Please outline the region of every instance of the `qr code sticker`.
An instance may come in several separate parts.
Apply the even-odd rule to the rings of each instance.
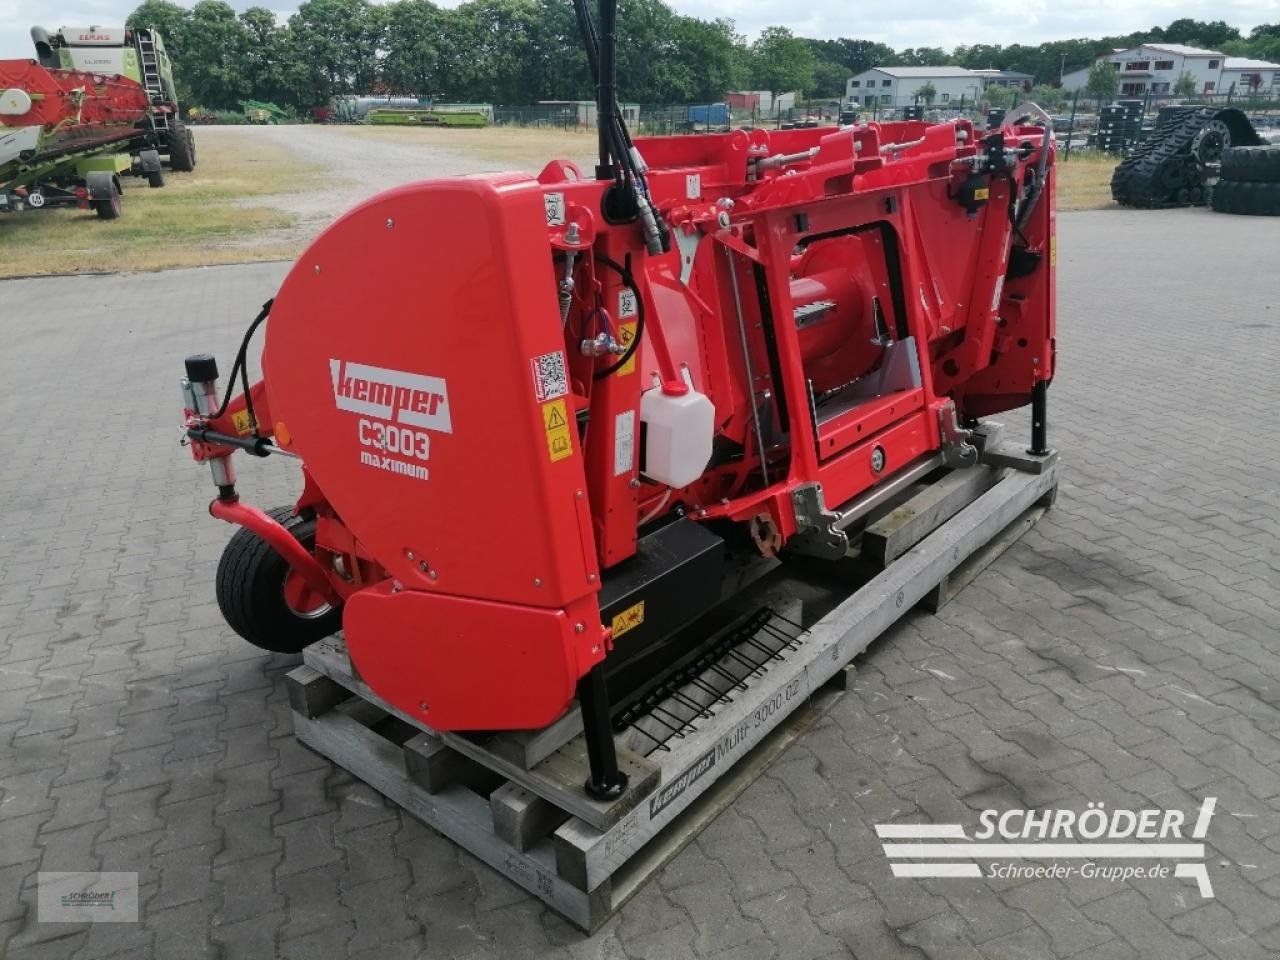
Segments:
[[[561,350],[539,356],[531,361],[536,400],[540,403],[562,397],[568,394],[568,386],[565,355]]]

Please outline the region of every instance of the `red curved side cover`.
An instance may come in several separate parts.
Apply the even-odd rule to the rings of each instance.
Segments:
[[[347,602],[343,616],[347,646],[357,671],[371,688],[392,705],[438,730],[486,730],[539,728],[551,723],[571,705],[580,671],[579,659],[591,659],[590,642],[602,656],[603,640],[599,628],[590,633],[572,610],[553,610],[407,591],[393,593],[389,583],[357,592]]]

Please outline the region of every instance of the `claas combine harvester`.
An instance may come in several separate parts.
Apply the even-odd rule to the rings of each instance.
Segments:
[[[399,712],[436,731],[531,730],[552,723],[578,701],[591,765],[587,793],[608,799],[626,786],[615,757],[610,718],[694,649],[674,651],[661,669],[644,657],[741,586],[743,566],[808,554],[839,563],[854,546],[867,506],[944,466],[962,468],[976,460],[969,432],[979,417],[1033,403],[1032,448],[1043,453],[1046,388],[1054,372],[1054,161],[1051,125],[1039,109],[1026,106],[989,131],[963,120],[629,139],[614,97],[613,2],[604,0],[595,19],[578,0],[577,13],[599,92],[599,165],[591,172],[554,160],[536,176],[512,173],[423,181],[378,194],[329,226],[304,253],[246,335],[222,393],[212,356],[187,358],[185,437],[218,486],[211,514],[239,525],[218,568],[218,602],[234,630],[268,650],[295,651],[340,628],[359,678]],[[297,458],[303,490],[294,506],[267,513],[237,499],[232,454]],[[246,359],[251,335],[267,315],[261,382],[249,383]]]

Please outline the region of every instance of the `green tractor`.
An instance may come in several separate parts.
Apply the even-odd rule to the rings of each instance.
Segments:
[[[183,172],[194,170],[196,160],[195,137],[182,121],[171,62],[159,32],[150,28],[89,26],[85,27],[63,27],[51,32],[41,27],[32,27],[31,33],[40,65],[53,69],[72,69],[108,75],[117,74],[132,79],[145,88],[151,102],[150,115],[139,122],[139,133],[133,144],[134,149],[151,148],[167,156],[172,170]]]

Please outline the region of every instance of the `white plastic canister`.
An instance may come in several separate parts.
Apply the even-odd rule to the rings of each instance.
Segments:
[[[644,392],[641,397],[640,415],[646,429],[641,473],[649,479],[677,489],[690,485],[701,476],[712,454],[715,412],[711,400],[690,386],[682,393],[665,392],[663,387],[657,386]]]

